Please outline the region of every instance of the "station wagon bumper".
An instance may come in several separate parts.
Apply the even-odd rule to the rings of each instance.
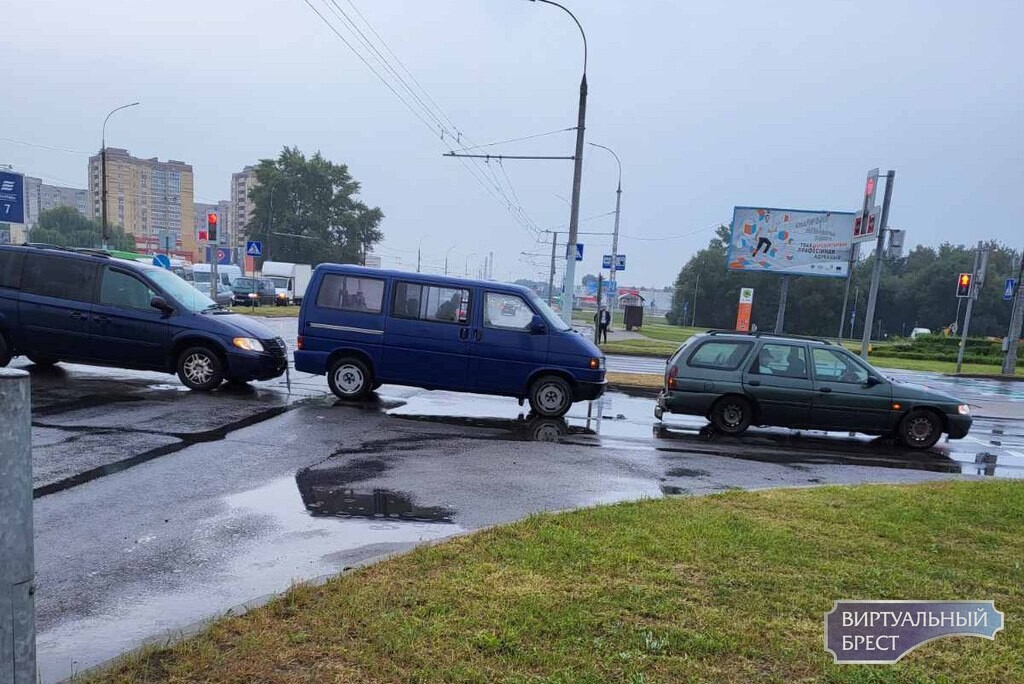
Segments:
[[[946,414],[947,424],[947,432],[950,439],[961,439],[967,435],[972,424],[972,417],[956,414]]]

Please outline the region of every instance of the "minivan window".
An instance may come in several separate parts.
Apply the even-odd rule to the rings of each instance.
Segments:
[[[322,280],[317,298],[317,307],[372,313],[378,314],[382,311],[385,282],[381,279],[333,274],[326,274]]]
[[[736,370],[740,365],[752,346],[752,342],[746,341],[715,340],[706,342],[696,349],[689,359],[689,365],[693,367],[700,367],[727,370]]]
[[[416,284],[417,283],[397,282],[396,287],[392,315],[401,318],[411,318],[432,321],[465,324],[468,320],[470,293],[468,289]]]
[[[63,258],[54,256],[31,254],[25,261],[22,279],[22,290],[29,293],[43,296],[83,302],[92,302],[97,268],[93,261],[79,258]]]
[[[533,311],[519,295],[488,292],[485,294],[484,321],[485,327],[510,330],[528,331],[534,315]]]
[[[126,273],[105,268],[102,278],[99,300],[100,304],[110,306],[147,310],[151,309],[151,300],[157,294],[140,280]]]
[[[147,269],[146,275],[167,294],[184,307],[193,312],[199,312],[218,307],[213,300],[190,284],[173,273],[163,269]]]
[[[773,344],[769,343],[763,345],[754,360],[751,367],[750,372],[755,374],[770,375],[793,378],[807,378],[807,367],[805,350],[803,346],[784,344]]]
[[[21,278],[21,269],[23,258],[23,253],[15,251],[0,250],[0,287],[18,288]]]

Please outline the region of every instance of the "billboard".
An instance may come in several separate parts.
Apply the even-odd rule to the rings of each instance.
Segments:
[[[727,256],[728,270],[774,272],[782,274],[833,277],[847,277],[855,212],[810,211],[759,207],[735,207]]]
[[[24,175],[6,171],[0,171],[0,223],[25,224],[25,208]]]

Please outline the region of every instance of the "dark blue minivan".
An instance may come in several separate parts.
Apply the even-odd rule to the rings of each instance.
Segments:
[[[77,250],[37,246],[0,246],[0,366],[5,366],[13,356],[24,355],[37,365],[52,365],[61,361],[173,373],[191,390],[210,391],[226,380],[238,382],[276,378],[287,372],[286,344],[263,324],[223,309],[174,273],[155,266],[112,258],[100,250]]]
[[[520,286],[326,263],[316,268],[300,312],[298,347],[295,353],[295,370],[327,376],[331,390],[341,399],[359,399],[385,383],[528,399],[534,412],[542,416],[564,416],[573,402],[598,398],[605,389],[604,356],[593,343],[564,323],[533,291]]]

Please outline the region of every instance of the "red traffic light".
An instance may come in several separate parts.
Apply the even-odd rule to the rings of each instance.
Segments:
[[[865,194],[866,197],[870,196],[874,193],[877,180],[876,176],[869,176],[866,181]]]
[[[217,214],[213,213],[209,213],[207,216],[208,225],[216,226],[218,222],[218,218]]]

